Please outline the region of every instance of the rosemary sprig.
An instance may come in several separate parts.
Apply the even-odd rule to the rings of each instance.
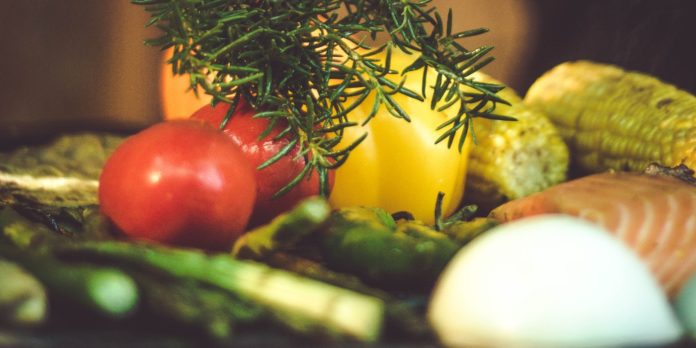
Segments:
[[[470,130],[473,134],[472,120],[477,117],[503,119],[494,113],[496,103],[507,103],[496,94],[503,86],[475,81],[471,75],[495,59],[487,55],[493,47],[486,46],[467,51],[458,41],[485,33],[488,29],[482,28],[452,33],[452,10],[448,12],[445,21],[429,0],[131,0],[136,4],[141,5],[152,15],[147,25],[155,25],[164,32],[160,37],[148,40],[147,44],[174,49],[170,62],[174,74],[189,74],[192,90],[212,95],[213,103],[226,102],[236,106],[240,96],[244,98],[260,113],[256,116],[270,118],[272,124],[286,124],[287,128],[281,133],[290,136],[300,148],[299,155],[304,156],[308,166],[278,194],[286,192],[315,170],[319,173],[322,193],[327,194],[327,171],[341,165],[364,137],[343,148],[337,148],[346,127],[355,126],[346,116],[372,93],[377,95],[368,122],[383,105],[394,116],[409,121],[409,116],[392,97],[398,93],[419,99],[425,99],[427,90],[431,89],[431,107],[441,109],[459,107],[456,116],[441,125],[442,134],[435,142],[446,141],[450,147],[458,135],[460,151]],[[390,67],[390,51],[395,48],[418,54],[418,58],[401,72]],[[421,92],[404,89],[401,74],[424,69]],[[386,44],[372,48],[366,41],[381,32],[387,33],[390,39]],[[437,75],[435,85],[427,86],[427,72],[432,69]],[[383,65],[373,56],[385,50],[387,58]]]

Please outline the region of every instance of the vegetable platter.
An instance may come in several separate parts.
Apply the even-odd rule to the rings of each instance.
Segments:
[[[94,346],[108,342],[118,346],[291,346],[322,345],[538,347],[677,346],[695,344],[696,318],[696,97],[646,74],[588,60],[564,62],[538,78],[523,97],[480,69],[492,62],[491,47],[465,48],[467,38],[485,33],[486,28],[452,32],[452,11],[442,13],[426,1],[303,1],[133,0],[152,16],[146,25],[158,27],[163,35],[147,42],[167,52],[162,84],[167,119],[133,133],[90,132],[62,134],[40,143],[13,146],[0,151],[0,346]],[[181,115],[166,104],[190,100],[196,112]],[[184,92],[166,88],[174,80],[186,82]],[[375,44],[376,34],[387,34],[387,43]]]

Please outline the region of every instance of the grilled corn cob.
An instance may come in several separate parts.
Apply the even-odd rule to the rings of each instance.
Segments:
[[[530,88],[525,98],[525,102],[543,110],[555,124],[571,151],[573,165],[585,172],[599,172],[607,169],[641,171],[652,161],[671,167],[682,163],[692,168],[696,168],[696,97],[671,85],[664,83],[653,77],[641,73],[625,71],[615,66],[583,61],[562,63],[539,78]]]
[[[478,143],[472,146],[467,174],[465,200],[465,204],[476,204],[485,211],[505,201],[522,197],[542,190],[552,185],[565,180],[569,161],[568,149],[552,124],[544,114],[523,104],[520,97],[509,87],[497,93],[512,105],[497,104],[496,113],[517,118],[517,121],[505,121],[482,119],[476,119],[474,129]],[[485,74],[477,73],[475,78],[480,81],[502,84]]]

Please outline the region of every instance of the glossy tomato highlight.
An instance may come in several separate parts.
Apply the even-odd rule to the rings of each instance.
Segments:
[[[239,147],[220,131],[203,122],[192,120],[179,120],[160,123],[130,137],[121,144],[107,161],[100,177],[99,198],[102,211],[129,237],[151,240],[170,244],[215,249],[226,249],[244,231],[253,209],[257,188],[254,167],[249,163]]]
[[[305,198],[319,194],[319,177],[316,171],[307,179],[303,180],[289,192],[277,198],[273,198],[274,194],[301,173],[306,163],[302,156],[297,156],[299,149],[299,145],[272,165],[256,171],[256,177],[258,185],[257,199],[252,218],[252,226],[267,222],[277,215],[288,210]],[[269,125],[270,121],[264,118],[254,118],[255,111],[243,98],[239,103],[223,130],[242,150],[250,163],[256,168],[275,155],[291,141],[287,136],[275,139],[286,126],[285,122],[276,125],[268,135],[260,139],[260,137]],[[208,104],[196,111],[191,118],[205,121],[217,127],[222,123],[231,105],[227,103],[219,103],[214,107]],[[331,187],[333,173],[330,173],[330,185]]]

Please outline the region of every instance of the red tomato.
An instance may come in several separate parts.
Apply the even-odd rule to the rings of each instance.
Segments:
[[[308,180],[303,180],[290,191],[274,200],[273,195],[299,174],[305,166],[305,158],[296,156],[299,150],[299,144],[288,154],[269,166],[255,172],[258,185],[257,199],[252,218],[252,226],[267,222],[278,214],[288,210],[305,198],[319,194],[319,177],[315,170]],[[273,140],[286,126],[286,123],[276,125],[269,135],[262,139],[258,139],[271,122],[266,118],[253,118],[256,111],[242,98],[235,111],[223,130],[237,144],[241,147],[247,158],[253,166],[257,167],[275,155],[291,141],[288,137]],[[230,107],[229,103],[219,103],[214,107],[207,105],[196,111],[190,118],[203,120],[216,126],[221,124]]]
[[[178,120],[157,124],[125,140],[108,159],[100,176],[99,197],[102,210],[127,236],[172,244],[214,249],[227,248],[244,231],[252,211],[256,195],[255,168],[251,166],[238,146],[218,130],[202,122],[190,120]]]

